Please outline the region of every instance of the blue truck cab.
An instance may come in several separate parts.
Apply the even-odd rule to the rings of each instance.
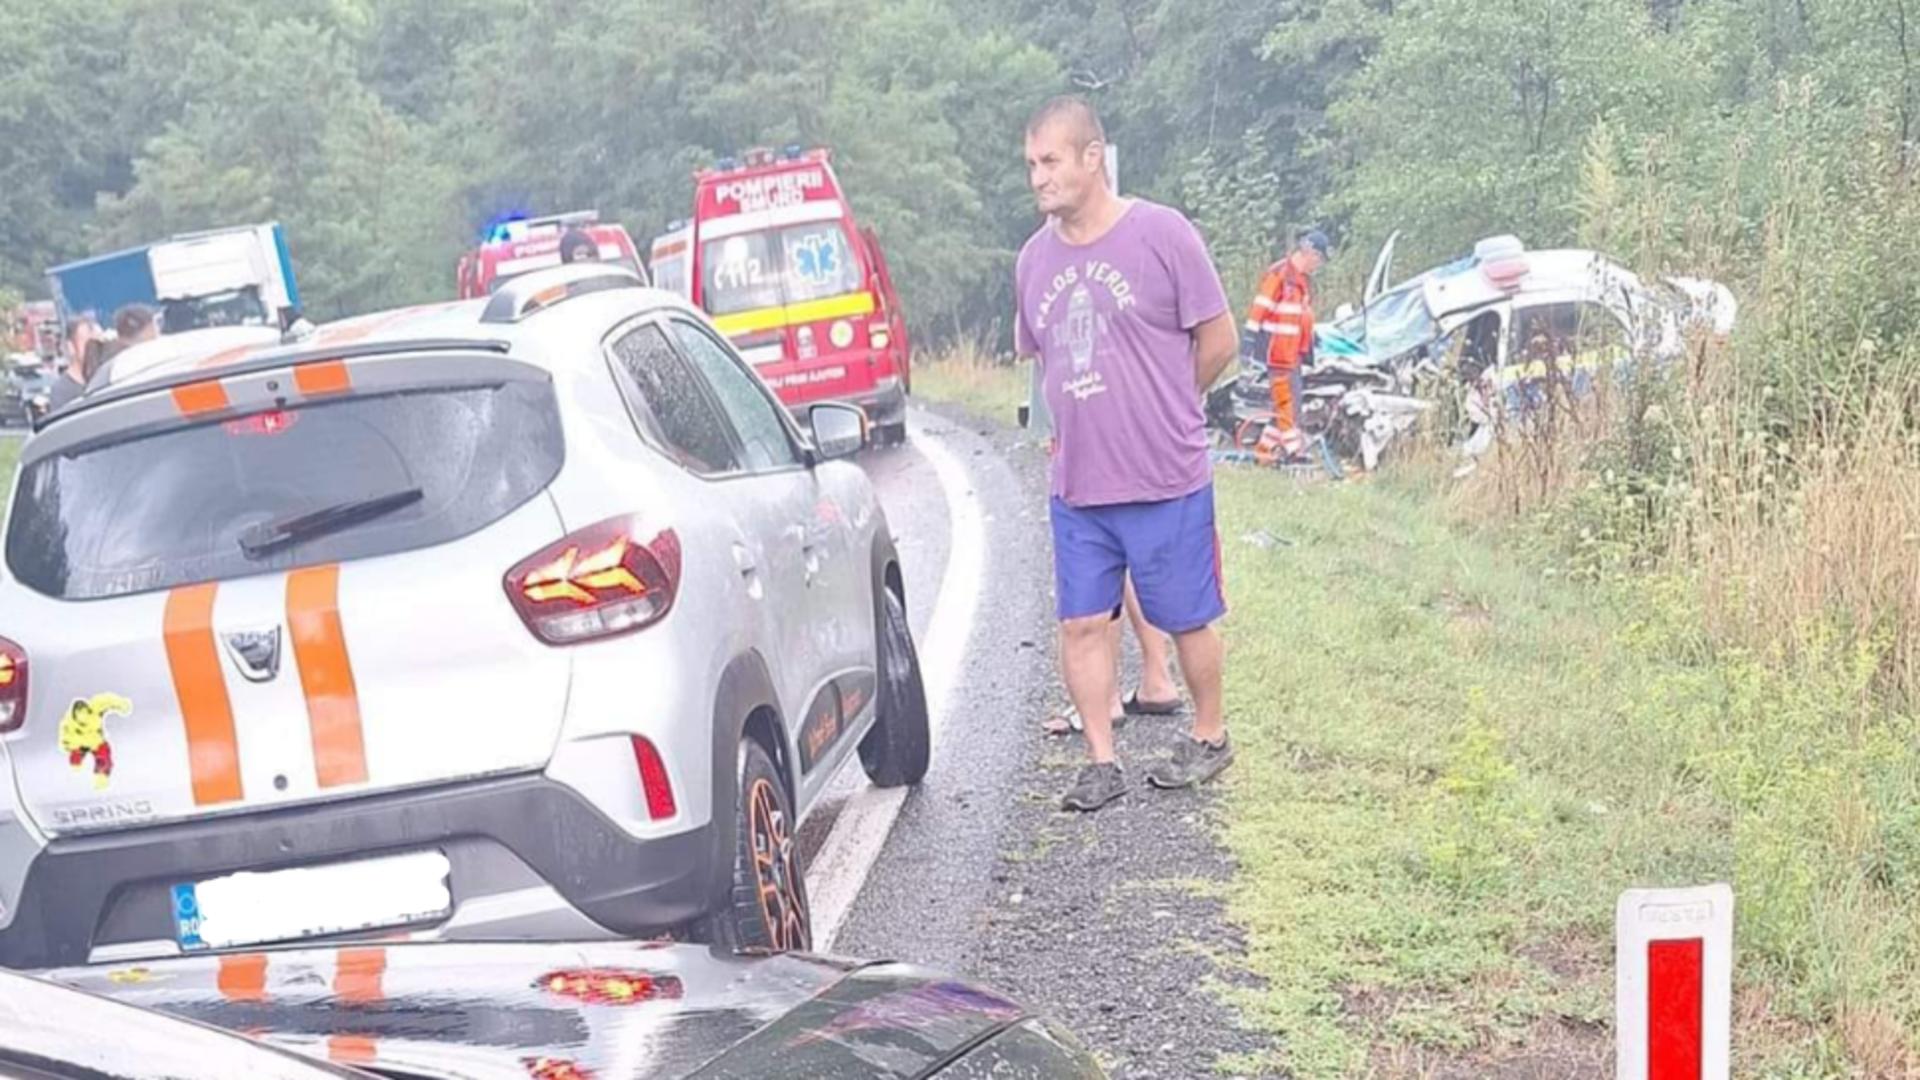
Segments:
[[[129,304],[143,304],[158,310],[163,335],[220,326],[253,325],[288,327],[298,317],[301,304],[283,229],[277,222],[179,235],[160,242],[69,263],[46,271],[63,326],[84,313],[109,326],[115,312]]]

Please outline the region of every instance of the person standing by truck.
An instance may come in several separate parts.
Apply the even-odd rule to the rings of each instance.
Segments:
[[[559,247],[561,262],[565,264],[598,261],[599,251],[596,241],[583,229],[577,226],[570,226],[563,235]]]
[[[123,351],[133,345],[158,338],[160,330],[154,309],[141,304],[129,304],[118,310],[114,317],[116,339],[113,352]]]
[[[122,306],[114,315],[114,337],[110,340],[98,342],[94,357],[87,366],[86,377],[90,383],[118,356],[138,344],[157,339],[161,332],[159,317],[154,309],[142,304],[135,303]]]
[[[55,380],[49,392],[49,412],[56,412],[80,396],[98,363],[102,344],[98,326],[90,315],[82,314],[72,319],[67,325],[62,350],[65,360],[61,376]]]

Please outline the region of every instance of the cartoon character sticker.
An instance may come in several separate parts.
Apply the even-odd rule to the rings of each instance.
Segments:
[[[126,717],[131,715],[134,706],[129,699],[113,693],[100,693],[88,698],[74,700],[60,723],[58,732],[60,748],[69,755],[70,765],[77,770],[83,768],[89,755],[93,760],[93,782],[96,789],[104,790],[108,786],[113,768],[112,748],[106,734],[105,721],[110,716]]]

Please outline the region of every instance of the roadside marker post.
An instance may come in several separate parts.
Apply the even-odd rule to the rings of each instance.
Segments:
[[[1733,892],[1727,883],[1694,888],[1628,890],[1620,896],[1616,911],[1616,999],[1617,1077],[1621,1080],[1729,1080],[1731,1036]]]

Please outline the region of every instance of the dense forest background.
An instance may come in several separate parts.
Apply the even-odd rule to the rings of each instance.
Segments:
[[[177,231],[269,218],[287,223],[305,292],[319,317],[451,294],[454,258],[497,213],[595,207],[645,240],[690,205],[692,169],[752,145],[831,145],[860,212],[877,226],[908,291],[910,315],[929,338],[1003,335],[1011,254],[1034,223],[1019,161],[1022,119],[1041,98],[1067,89],[1088,93],[1107,113],[1127,189],[1182,206],[1202,223],[1236,291],[1300,224],[1324,224],[1345,249],[1334,281],[1351,283],[1390,229],[1406,230],[1400,267],[1414,271],[1492,232],[1515,232],[1535,247],[1584,240],[1633,257],[1753,279],[1770,213],[1797,195],[1816,194],[1822,229],[1795,260],[1849,302],[1833,315],[1905,332],[1918,259],[1908,189],[1920,88],[1920,0],[996,0],[277,0],[0,0],[0,289],[38,296],[48,264]]]

